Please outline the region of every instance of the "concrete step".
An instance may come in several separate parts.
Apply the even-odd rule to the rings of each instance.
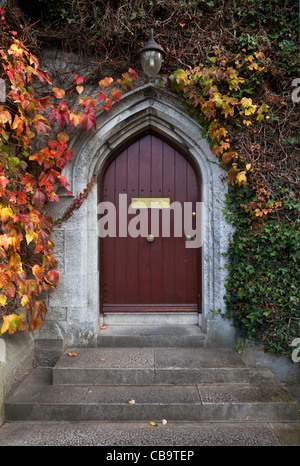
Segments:
[[[168,385],[161,384],[139,385],[60,385],[52,383],[53,369],[39,367],[31,374],[5,402],[5,422],[20,421],[109,421],[113,422],[124,421],[149,421],[159,422],[163,419],[170,421],[191,421],[195,422],[214,421],[269,421],[298,420],[298,402],[282,387],[269,370],[262,369],[254,373],[250,372],[250,383],[238,383],[234,384],[222,383],[204,383]],[[133,399],[135,403],[128,403]]]
[[[236,351],[226,349],[220,350],[207,349],[197,347],[193,348],[181,347],[177,348],[125,347],[101,347],[97,348],[71,348],[64,353],[53,369],[53,384],[120,385],[178,384],[203,383],[244,383],[249,382],[249,370]],[[76,357],[70,357],[69,353],[76,353]]]
[[[205,335],[198,325],[171,325],[167,324],[147,325],[138,324],[130,325],[109,325],[99,332],[97,342],[97,346],[106,347],[110,346],[115,347],[197,347],[204,347],[205,339]]]

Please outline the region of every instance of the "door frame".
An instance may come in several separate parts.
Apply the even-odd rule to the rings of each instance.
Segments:
[[[104,200],[104,185],[103,181],[110,165],[121,153],[133,144],[148,134],[154,135],[173,148],[183,156],[193,169],[196,178],[197,186],[197,202],[202,202],[202,175],[197,165],[186,149],[171,138],[161,132],[151,128],[148,128],[136,133],[133,137],[129,137],[126,141],[122,143],[115,149],[111,153],[106,159],[101,170],[98,174],[98,204]],[[104,272],[103,249],[103,244],[104,238],[99,237],[98,242],[98,266],[100,274],[99,281],[99,307],[100,315],[104,316],[102,290],[104,287]],[[203,305],[203,286],[202,282],[203,278],[202,268],[202,246],[197,249],[197,264],[198,308],[197,313],[202,315]],[[129,311],[120,311],[116,310],[111,312],[116,314],[119,312],[131,314],[138,313],[141,311],[137,308]],[[148,312],[154,314],[167,312],[162,310],[155,310],[155,307]],[[184,312],[195,312],[196,311],[193,310]],[[176,314],[175,309],[172,313]]]

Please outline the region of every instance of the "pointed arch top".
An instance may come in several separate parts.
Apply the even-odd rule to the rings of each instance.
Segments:
[[[116,103],[108,113],[101,113],[97,118],[97,131],[86,133],[82,131],[71,141],[70,148],[74,153],[73,161],[65,170],[65,175],[70,183],[73,193],[79,192],[88,183],[95,172],[100,172],[107,158],[112,153],[131,139],[150,130],[166,138],[191,156],[204,180],[215,178],[211,167],[216,167],[216,160],[209,147],[208,142],[201,136],[201,129],[198,123],[188,115],[188,111],[181,99],[171,92],[148,83],[124,95],[120,102]],[[218,167],[219,175],[222,170]]]

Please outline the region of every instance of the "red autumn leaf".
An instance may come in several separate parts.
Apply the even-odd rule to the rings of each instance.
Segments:
[[[94,99],[90,97],[87,97],[83,99],[80,99],[80,103],[82,106],[84,110],[86,110],[91,111],[95,109],[97,104],[95,99]]]
[[[15,296],[15,286],[11,283],[9,284],[5,287],[5,292],[8,296],[13,297]]]
[[[65,123],[68,124],[70,120],[69,114],[69,110],[66,103],[65,102],[61,102],[57,108],[53,109],[50,113],[50,119],[52,123],[54,120],[57,124],[63,128]]]
[[[51,149],[53,149],[58,145],[58,141],[54,140],[50,140],[49,139],[48,144]]]
[[[84,79],[78,75],[76,73],[75,78],[75,80],[77,85],[83,82]]]
[[[40,230],[39,234],[38,235],[38,244],[42,244],[44,247],[48,247],[48,243],[50,242],[50,237],[49,233],[45,230]]]
[[[110,110],[112,106],[112,102],[111,99],[107,98],[105,102],[105,106],[104,104],[103,107],[106,111],[109,111]]]
[[[128,69],[130,70],[128,70],[131,77],[135,80],[139,79],[138,78],[138,76],[137,72],[130,68]]]
[[[47,148],[45,148],[43,149],[37,153],[30,156],[29,159],[30,160],[37,160],[40,166],[41,165],[46,162],[49,158],[50,156],[49,149]]]
[[[113,78],[109,77],[105,77],[104,79],[99,81],[99,86],[103,89],[109,86],[113,82]]]
[[[1,197],[3,195],[5,187],[10,183],[9,178],[8,180],[5,176],[1,175],[0,176],[0,184],[1,190],[0,188],[0,193]],[[3,190],[3,193],[2,192]]]
[[[64,153],[64,157],[69,163],[72,159],[74,154],[73,155],[73,151],[69,150],[66,150]]]
[[[23,205],[27,203],[27,197],[25,193],[18,191],[17,193],[18,197],[17,197],[16,201],[18,205]]]
[[[54,222],[53,221],[52,217],[51,216],[47,216],[42,218],[42,221],[45,227],[50,231],[52,230]]]
[[[52,191],[56,182],[56,178],[60,175],[60,173],[52,169],[47,172],[48,173],[44,172],[40,175],[38,183],[40,187],[44,185],[47,191]]]
[[[27,187],[28,184],[28,187],[30,189],[34,186],[35,182],[33,175],[32,175],[27,172],[23,178],[20,183],[26,187]]]
[[[46,71],[36,69],[35,71],[36,77],[37,75],[39,79],[40,79],[43,83],[45,79],[51,86],[52,83],[50,78],[47,72],[44,72]]]
[[[119,89],[113,88],[111,92],[111,93],[113,100],[117,101],[121,101],[120,100],[122,96],[122,91]]]
[[[37,101],[40,105],[40,109],[43,110],[47,110],[47,107],[53,107],[53,105],[49,100],[50,96],[48,96],[38,99],[37,100]]]
[[[83,113],[81,118],[80,120],[80,124],[84,126],[85,126],[86,131],[87,131],[93,127],[96,131],[96,118],[93,112],[86,112],[88,113]]]
[[[47,314],[47,309],[45,304],[44,301],[40,300],[36,302],[34,308],[34,317],[41,316],[43,320]]]
[[[40,188],[36,188],[32,197],[32,203],[34,204],[39,203],[41,207],[45,207],[44,206],[47,200],[47,196],[45,192],[41,189]]]
[[[65,177],[60,175],[61,176],[56,177],[59,179],[60,183],[64,185],[65,186],[70,186],[70,185],[67,181]]]
[[[98,93],[98,101],[103,100],[105,100],[107,97],[106,93],[102,92]]]
[[[47,274],[47,279],[51,284],[54,287],[56,287],[59,279],[59,273],[55,270],[49,270]]]

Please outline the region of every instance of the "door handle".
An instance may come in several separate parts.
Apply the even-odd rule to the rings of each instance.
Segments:
[[[150,243],[152,243],[154,240],[155,239],[153,235],[152,234],[148,234],[150,235],[147,235],[147,241]]]
[[[185,238],[186,241],[194,241],[196,239],[196,235],[193,236],[193,237],[189,235],[186,235]]]

